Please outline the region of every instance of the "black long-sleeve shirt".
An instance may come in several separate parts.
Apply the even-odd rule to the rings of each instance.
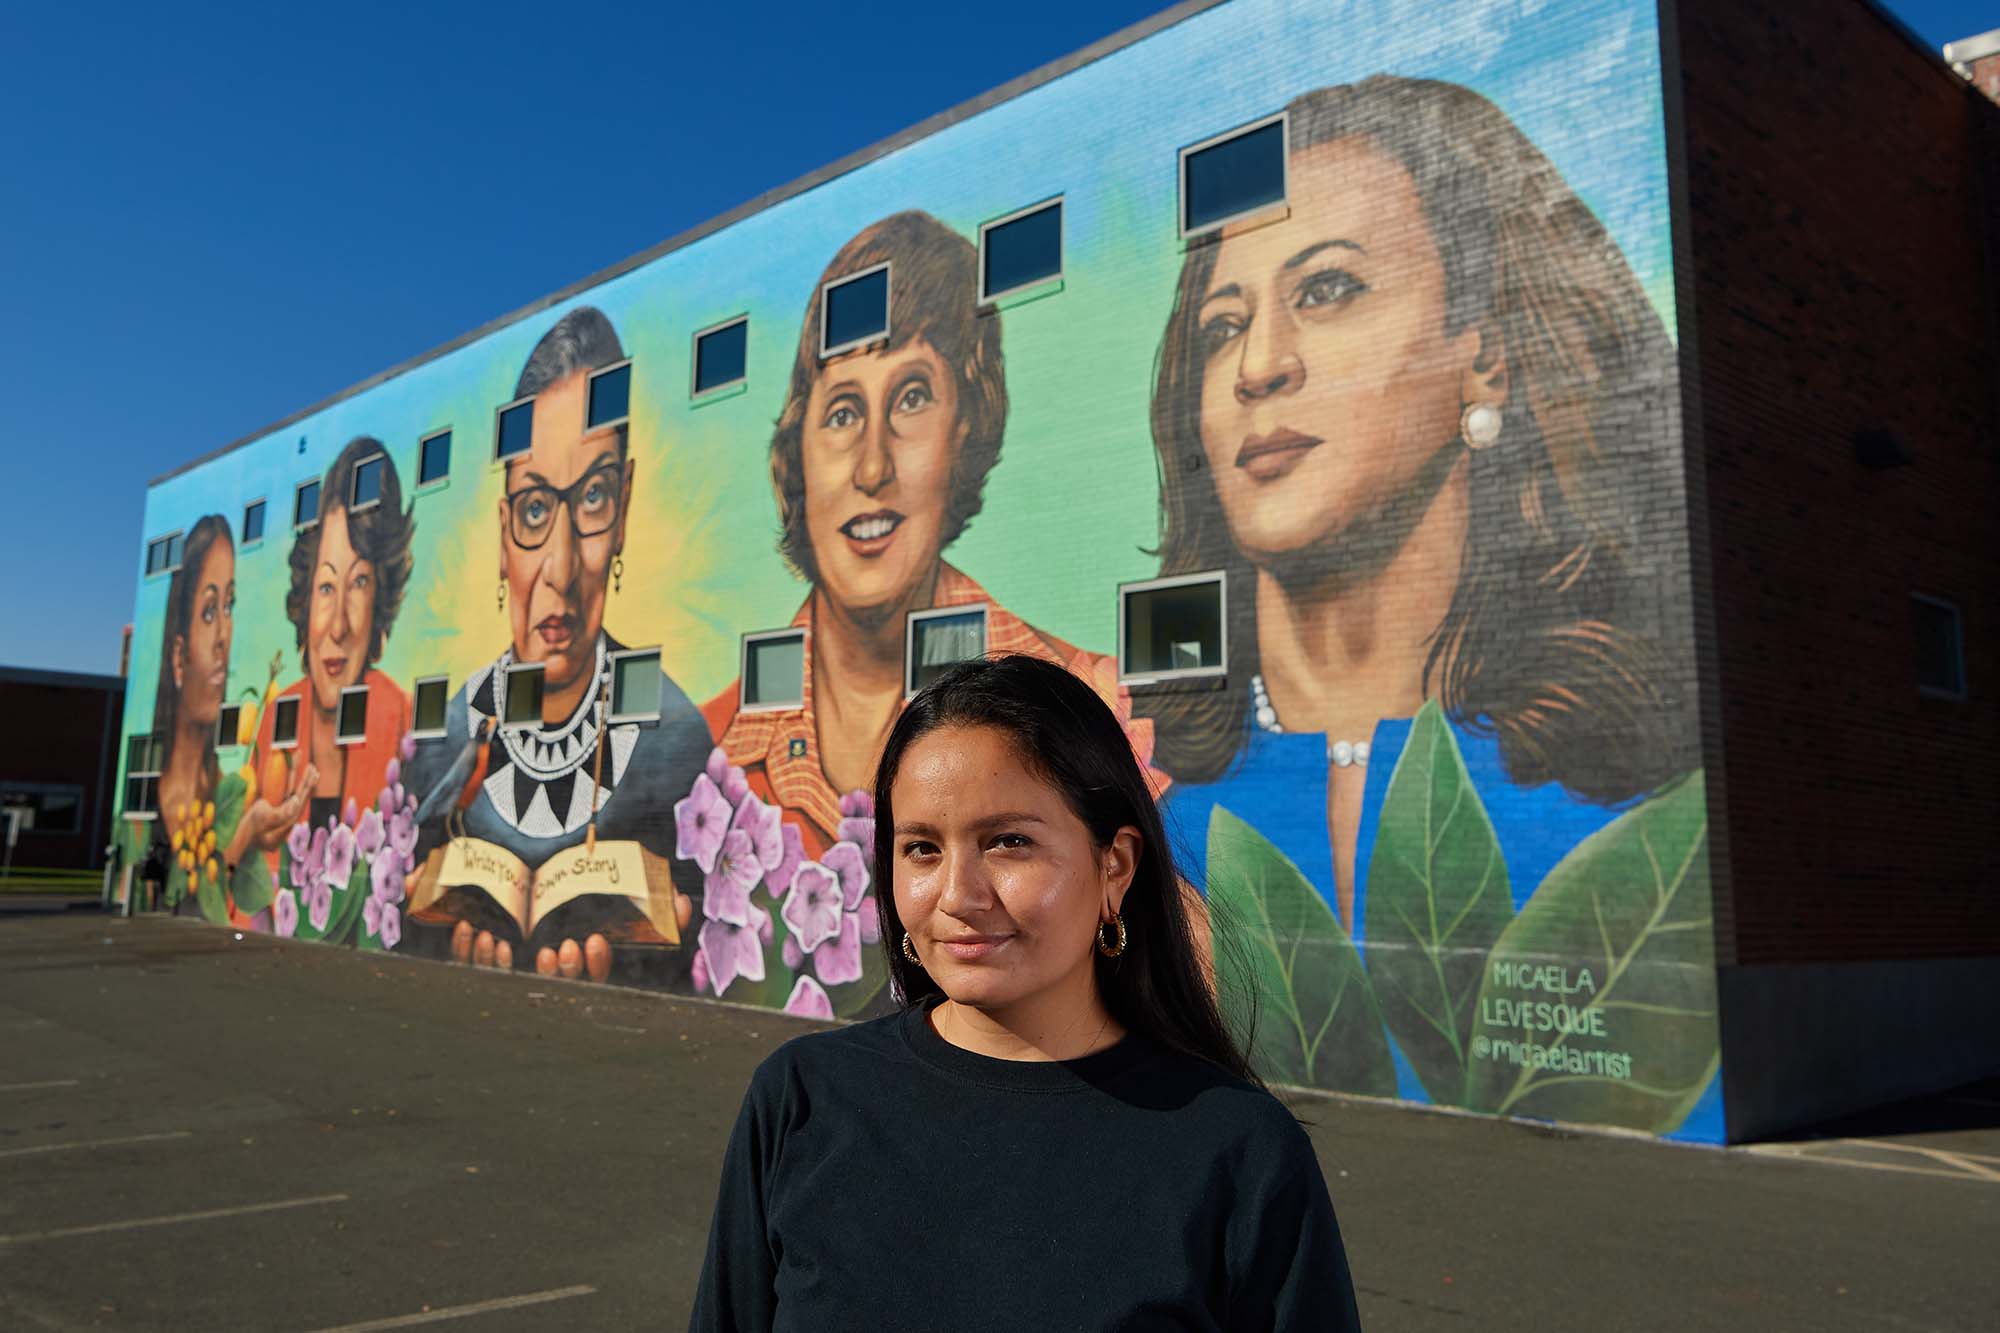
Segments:
[[[1010,1062],[965,1051],[937,1035],[923,1006],[867,1023],[795,1038],[755,1072],[726,1153],[705,1265],[689,1327],[693,1330],[931,1329],[967,1333],[983,1330],[1359,1329],[1354,1295],[1334,1212],[1309,1138],[1278,1100],[1205,1062],[1133,1033],[1097,1054],[1067,1062]]]

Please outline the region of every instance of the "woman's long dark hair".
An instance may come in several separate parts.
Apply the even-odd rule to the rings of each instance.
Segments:
[[[175,681],[173,668],[177,641],[187,636],[196,606],[201,568],[215,543],[233,544],[227,519],[217,513],[199,519],[184,540],[181,566],[172,574],[167,596],[152,733],[163,741],[162,771],[171,765],[172,753],[179,740],[180,690]],[[212,745],[204,756],[203,781],[210,792],[219,784],[219,765]]]
[[[895,990],[907,1007],[942,992],[935,979],[901,955],[902,927],[893,898],[895,855],[893,785],[904,755],[921,736],[945,727],[993,727],[1008,734],[1026,765],[1059,791],[1100,848],[1108,846],[1120,828],[1137,828],[1141,843],[1139,864],[1120,911],[1128,932],[1125,951],[1115,959],[1093,953],[1098,993],[1117,1022],[1172,1049],[1203,1058],[1238,1078],[1262,1086],[1225,1025],[1206,975],[1160,816],[1122,725],[1093,689],[1061,666],[1023,654],[957,664],[915,696],[897,719],[877,770],[874,794],[876,829],[873,871],[883,946]]]
[[[1461,724],[1496,734],[1511,780],[1526,787],[1555,780],[1585,799],[1612,804],[1653,790],[1697,764],[1691,655],[1672,600],[1685,559],[1674,346],[1614,241],[1541,152],[1485,97],[1447,82],[1383,76],[1302,94],[1288,108],[1291,153],[1354,138],[1409,172],[1445,270],[1445,336],[1479,324],[1505,355],[1510,388],[1498,443],[1469,454],[1470,515],[1459,586],[1431,640],[1422,683]],[[1188,251],[1160,353],[1150,417],[1160,470],[1162,574],[1226,570],[1230,615],[1230,689],[1205,693],[1162,693],[1141,706],[1159,721],[1157,763],[1180,780],[1213,781],[1228,770],[1248,739],[1248,677],[1258,669],[1254,569],[1235,547],[1202,454],[1200,413],[1203,367],[1199,313],[1220,247],[1209,243]]]

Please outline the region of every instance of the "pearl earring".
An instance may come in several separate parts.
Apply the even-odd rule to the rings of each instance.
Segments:
[[[1503,424],[1501,412],[1491,405],[1480,403],[1468,405],[1461,416],[1461,437],[1471,449],[1481,449],[1491,446],[1499,439]]]

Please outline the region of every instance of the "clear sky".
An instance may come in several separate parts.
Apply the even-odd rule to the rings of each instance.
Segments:
[[[164,6],[78,3],[0,6],[0,377],[8,406],[0,427],[8,483],[0,487],[0,664],[114,672],[121,628],[131,614],[145,485],[153,477],[846,154],[1159,11],[1168,0],[1010,0],[996,26],[982,8],[901,0],[590,6],[459,0],[388,4]],[[1897,0],[1889,6],[1931,46],[2000,26],[2000,0]],[[441,197],[487,199],[483,215],[437,206]]]

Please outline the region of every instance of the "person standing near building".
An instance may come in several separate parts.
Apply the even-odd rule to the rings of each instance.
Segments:
[[[896,721],[875,776],[875,871],[882,943],[903,1008],[889,1017],[791,1040],[756,1070],[727,1150],[691,1331],[909,1327],[979,1330],[1196,1327],[1349,1330],[1360,1327],[1340,1231],[1310,1139],[1257,1079],[1224,1025],[1205,979],[1160,817],[1122,725],[1093,689],[1059,666],[1027,655],[961,663],[917,695]]]

